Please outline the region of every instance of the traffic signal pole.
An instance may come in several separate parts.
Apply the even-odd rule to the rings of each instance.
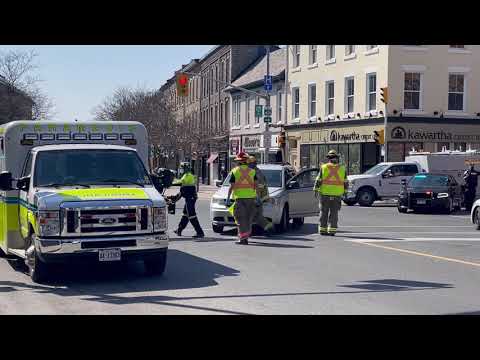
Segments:
[[[270,145],[271,139],[271,135],[269,129],[269,123],[264,123],[265,124],[264,139],[263,137],[264,142],[265,154],[263,163],[265,164],[268,163]],[[267,45],[267,78],[269,78],[270,72],[270,45]],[[270,91],[268,90],[265,92],[267,93],[266,100],[266,108],[270,109]]]

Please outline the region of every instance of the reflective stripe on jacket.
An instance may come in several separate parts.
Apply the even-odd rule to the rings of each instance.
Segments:
[[[236,181],[233,185],[233,199],[241,199],[256,198],[255,179],[255,170],[251,169],[246,165],[240,165],[232,170],[232,175]]]
[[[329,163],[321,165],[321,172],[317,178],[319,181],[321,175],[321,183],[320,188],[314,189],[319,192],[323,195],[336,196],[340,196],[344,194],[345,189],[344,187],[346,174],[345,167],[342,165]]]

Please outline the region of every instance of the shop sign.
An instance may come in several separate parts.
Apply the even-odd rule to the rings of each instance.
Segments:
[[[374,130],[379,131],[380,127],[372,128],[374,127],[350,127],[352,128],[337,129],[314,131],[302,132],[302,143],[355,143],[374,142]]]
[[[257,150],[260,146],[260,135],[255,135],[257,136],[244,136],[243,139],[243,150],[247,151],[252,151]]]
[[[390,140],[395,141],[435,142],[480,142],[480,132],[477,127],[466,125],[462,126],[456,125],[450,125],[460,129],[456,130],[448,129],[448,124],[442,125],[442,130],[428,129],[429,125],[427,124],[417,124],[408,127],[404,126],[392,126],[389,132]]]
[[[230,141],[230,155],[233,156],[240,152],[240,145],[241,139],[239,138],[231,138]]]

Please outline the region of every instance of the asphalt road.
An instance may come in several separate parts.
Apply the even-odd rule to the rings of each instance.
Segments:
[[[261,236],[254,238],[249,246],[234,245],[235,231],[220,235],[212,233],[209,223],[208,201],[204,198],[199,201],[199,216],[208,237],[198,242],[188,237],[194,233],[189,225],[181,239],[172,233],[167,269],[163,277],[145,277],[142,263],[123,265],[107,265],[90,268],[71,268],[67,266],[58,270],[58,279],[47,285],[35,285],[24,272],[25,268],[20,261],[0,259],[0,314],[476,314],[480,313],[480,235],[469,222],[468,215],[464,213],[448,215],[414,214],[399,214],[394,206],[383,204],[368,208],[343,206],[338,235],[334,237],[320,237],[317,233],[317,218],[309,218],[301,229],[267,238]],[[169,218],[169,226],[172,231],[178,222],[181,210]]]

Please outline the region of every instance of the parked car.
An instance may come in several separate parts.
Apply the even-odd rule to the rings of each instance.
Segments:
[[[304,222],[304,217],[317,216],[319,212],[318,200],[314,196],[313,188],[319,169],[317,168],[306,169],[297,173],[293,167],[289,165],[269,164],[257,165],[267,179],[270,198],[269,202],[264,204],[264,216],[268,219],[273,222],[276,231],[281,232],[287,230],[291,219],[294,225],[301,226]],[[225,227],[232,227],[236,226],[234,219],[229,212],[225,204],[228,193],[230,176],[230,173],[223,183],[216,185],[221,188],[212,196],[210,207],[210,213],[213,231],[219,233],[223,231]]]
[[[454,210],[460,210],[463,203],[463,188],[451,175],[428,173],[421,173],[412,177],[408,182],[404,181],[401,191],[398,196],[398,212],[405,213],[410,209],[415,211],[426,210],[430,211],[439,210],[446,213],[450,213]]]
[[[349,187],[342,200],[347,204],[351,206],[357,203],[362,206],[371,206],[376,200],[396,199],[401,188],[401,184],[402,180],[409,180],[411,176],[421,172],[420,164],[414,163],[409,163],[401,162],[397,163],[390,162],[386,163],[379,163],[364,173],[359,175],[351,175],[347,177],[349,183]]]

